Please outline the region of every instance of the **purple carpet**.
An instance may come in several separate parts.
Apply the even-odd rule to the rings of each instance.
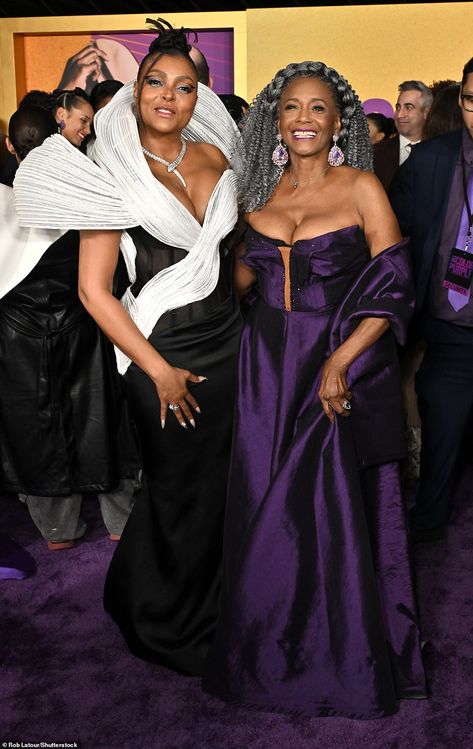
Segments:
[[[428,701],[404,701],[396,717],[360,722],[334,718],[304,719],[278,714],[251,712],[221,703],[203,694],[198,679],[183,677],[165,669],[132,658],[114,625],[103,611],[101,602],[103,579],[114,547],[102,525],[96,501],[84,501],[84,514],[89,526],[86,536],[72,551],[49,552],[30,520],[26,508],[14,498],[0,498],[0,531],[11,535],[36,559],[37,574],[23,581],[7,580],[0,583],[0,742],[76,742],[80,749],[441,749],[473,749],[473,508],[470,478],[463,481],[447,541],[417,549],[416,568],[423,635],[430,643],[424,656],[432,695]]]

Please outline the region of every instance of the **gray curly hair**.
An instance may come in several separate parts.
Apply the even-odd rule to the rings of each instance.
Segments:
[[[260,209],[270,198],[284,171],[284,167],[276,167],[270,157],[276,145],[278,111],[282,90],[293,80],[300,77],[319,77],[332,89],[339,112],[341,123],[338,144],[345,154],[345,163],[353,167],[372,172],[372,150],[366,118],[359,97],[346,80],[333,69],[321,62],[307,61],[299,63],[292,63],[278,72],[271,82],[260,92],[252,104],[242,132],[241,150],[242,168],[239,177],[239,192],[241,207],[247,212]]]

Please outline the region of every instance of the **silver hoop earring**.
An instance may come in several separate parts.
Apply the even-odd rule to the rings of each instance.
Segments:
[[[333,144],[329,152],[328,157],[328,161],[329,165],[333,167],[337,167],[343,164],[345,159],[343,152],[337,144],[338,139],[338,135],[334,134],[333,137]]]
[[[275,165],[279,167],[285,165],[288,161],[289,157],[287,149],[285,145],[282,141],[282,136],[278,132],[277,137],[278,142],[272,153],[271,159]]]

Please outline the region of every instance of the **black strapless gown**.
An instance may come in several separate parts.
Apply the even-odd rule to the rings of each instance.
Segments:
[[[231,292],[231,257],[222,247],[220,279],[214,292],[206,299],[166,313],[157,323],[149,340],[170,364],[208,377],[208,381],[190,386],[202,410],[195,430],[181,428],[172,414],[167,417],[165,429],[161,430],[159,401],[154,384],[136,365],[131,364],[124,378],[127,396],[137,425],[143,456],[143,485],[110,566],[106,581],[104,604],[119,626],[132,653],[186,674],[196,675],[202,673],[217,616],[221,576],[222,532],[231,439],[237,354],[240,334],[240,314]],[[141,229],[129,230],[137,248],[135,295],[157,272],[183,259],[186,251],[164,245]]]

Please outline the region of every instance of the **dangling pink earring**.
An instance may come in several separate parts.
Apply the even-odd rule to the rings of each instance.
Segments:
[[[338,139],[338,135],[334,134],[333,137],[333,145],[330,150],[328,156],[328,161],[329,165],[333,167],[337,167],[343,164],[345,159],[343,152],[337,144]]]
[[[58,122],[58,133],[60,134],[63,129],[65,129],[66,125],[65,121],[63,119]]]
[[[286,146],[282,142],[282,136],[278,132],[277,137],[278,142],[272,153],[271,157],[273,162],[277,166],[284,166],[288,161],[289,157],[288,152]]]

